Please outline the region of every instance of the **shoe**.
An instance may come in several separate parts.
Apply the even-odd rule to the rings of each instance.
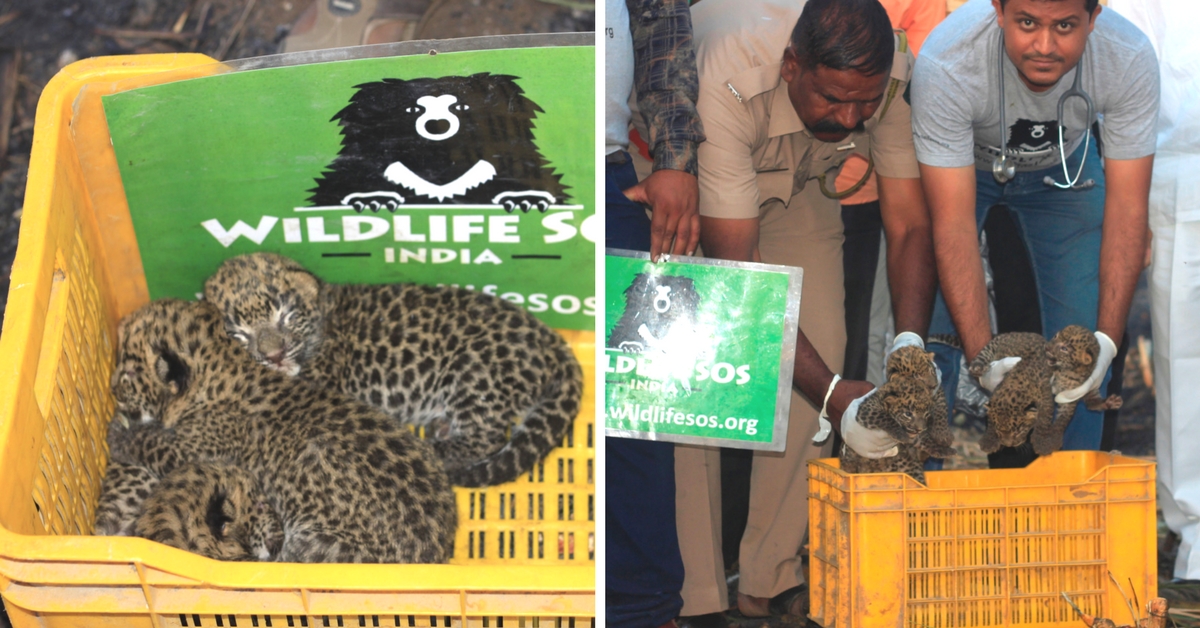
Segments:
[[[429,0],[315,0],[298,18],[283,45],[282,52],[293,52],[403,41],[412,39],[422,18],[429,6]]]
[[[745,618],[787,617],[803,619],[807,616],[809,600],[807,586],[803,584],[784,591],[771,598],[762,598],[738,593],[738,613]]]
[[[730,622],[723,611],[705,614],[690,616],[681,616],[674,621],[679,628],[731,628],[737,625]]]

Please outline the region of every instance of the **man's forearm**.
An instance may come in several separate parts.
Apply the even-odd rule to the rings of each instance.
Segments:
[[[897,333],[907,331],[914,332],[923,337],[927,336],[937,281],[932,236],[932,227],[920,179],[896,179],[881,177],[879,186],[881,209],[887,241],[887,263],[889,284]]]
[[[1138,278],[1142,270],[1148,226],[1148,199],[1153,156],[1132,160],[1107,160],[1105,165],[1106,175],[1106,193],[1099,266],[1099,297],[1097,330],[1105,333],[1115,342],[1119,344],[1124,333],[1128,314]]]
[[[975,175],[973,167],[957,168],[937,168],[921,164],[923,185],[929,205],[933,226],[933,240],[938,281],[949,312],[960,337],[968,360],[973,359],[992,337],[988,312],[986,288],[979,248],[975,212]]]

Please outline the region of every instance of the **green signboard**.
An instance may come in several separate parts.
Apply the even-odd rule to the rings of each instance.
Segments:
[[[605,352],[601,362],[604,380],[607,435],[782,452],[785,444],[799,312],[802,272],[800,268],[675,256],[669,262],[651,263],[646,253],[609,249],[605,265]]]
[[[205,279],[227,257],[259,250],[287,254],[328,281],[339,283],[412,282],[470,287],[519,303],[554,327],[591,330],[595,319],[595,248],[602,226],[594,211],[595,161],[594,51],[590,34],[546,36],[511,36],[442,42],[407,42],[381,58],[377,46],[331,52],[320,62],[322,55],[282,55],[281,63],[140,88],[105,96],[103,102],[152,298],[195,298]]]

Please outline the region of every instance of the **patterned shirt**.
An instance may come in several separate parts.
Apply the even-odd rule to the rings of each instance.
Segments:
[[[691,16],[687,0],[626,0],[633,39],[635,64],[634,85],[638,108],[645,121],[649,135],[647,139],[654,159],[654,170],[671,169],[697,174],[697,147],[705,138],[702,125],[695,106],[699,83],[692,40]]]

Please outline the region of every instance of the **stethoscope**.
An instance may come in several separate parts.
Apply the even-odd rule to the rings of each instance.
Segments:
[[[1086,123],[1092,122],[1095,111],[1094,103],[1090,97],[1081,87],[1083,61],[1082,56],[1076,67],[1076,71],[1072,87],[1060,97],[1057,110],[1057,124],[1060,155],[1066,183],[1059,183],[1048,175],[1043,179],[1043,183],[1062,189],[1089,189],[1095,185],[1094,178],[1079,182],[1085,162],[1091,134],[1085,128],[1085,145],[1080,165],[1073,180],[1067,168],[1063,135],[1063,116],[1066,102],[1073,97],[1081,98],[1085,102],[1087,110]],[[1002,31],[999,40],[998,64],[1000,105],[999,117],[1000,127],[1000,155],[992,161],[992,172],[995,180],[1002,185],[1013,179],[1016,173],[1015,164],[1009,158],[1007,144],[1008,130],[1005,119],[1006,102],[1004,96],[1004,60],[1006,56]]]

